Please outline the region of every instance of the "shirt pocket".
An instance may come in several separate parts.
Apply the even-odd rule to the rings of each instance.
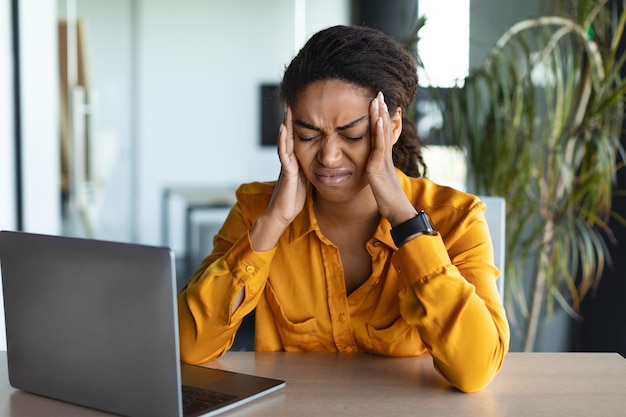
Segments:
[[[276,324],[278,333],[285,351],[325,351],[318,337],[318,327],[317,320],[313,317],[297,322],[288,318],[273,289],[268,282],[265,290],[266,298],[268,305],[272,311]]]
[[[426,352],[426,348],[416,328],[412,327],[403,318],[399,318],[389,326],[382,328],[378,328],[368,323],[366,327],[369,338],[370,352],[380,355],[401,357],[406,356],[414,356],[422,354]]]

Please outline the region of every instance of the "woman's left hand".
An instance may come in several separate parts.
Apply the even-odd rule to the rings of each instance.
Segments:
[[[371,150],[366,170],[370,185],[378,205],[379,211],[382,216],[388,219],[393,227],[415,216],[417,212],[408,199],[401,186],[395,171],[392,155],[392,149],[400,134],[402,123],[402,111],[399,107],[391,118],[383,95],[380,91],[370,105],[370,112]],[[395,129],[392,125],[392,118],[395,125],[400,124]]]

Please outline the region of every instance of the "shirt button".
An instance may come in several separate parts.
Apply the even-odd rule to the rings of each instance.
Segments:
[[[379,247],[381,246],[381,242],[379,241],[375,241],[374,243],[374,247]]]
[[[252,265],[247,265],[245,269],[247,273],[254,273],[256,270],[256,268]]]
[[[340,313],[338,317],[339,321],[343,323],[345,320],[345,315],[344,313]]]

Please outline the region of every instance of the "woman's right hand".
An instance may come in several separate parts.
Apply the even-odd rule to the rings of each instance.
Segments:
[[[269,250],[276,246],[280,237],[288,226],[303,209],[306,197],[306,181],[295,153],[295,141],[293,133],[293,124],[291,108],[287,106],[284,120],[280,127],[278,137],[278,154],[281,165],[281,171],[269,205],[266,211],[260,216],[252,227],[250,236],[253,248],[258,251]]]

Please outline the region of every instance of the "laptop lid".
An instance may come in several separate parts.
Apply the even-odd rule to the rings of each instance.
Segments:
[[[17,232],[1,231],[0,236],[0,258],[5,308],[9,381],[14,388],[122,415],[139,416],[181,416],[181,367],[179,359],[174,256],[169,248]],[[233,388],[247,383],[241,380],[234,384],[226,381],[225,372],[185,366],[184,375],[192,375],[193,385],[206,386],[210,381]],[[260,386],[243,386],[247,400],[283,386],[283,381],[267,380]],[[246,401],[241,398],[233,398],[229,408]],[[255,381],[266,379],[246,375]],[[219,376],[206,376],[213,372],[220,372]]]

